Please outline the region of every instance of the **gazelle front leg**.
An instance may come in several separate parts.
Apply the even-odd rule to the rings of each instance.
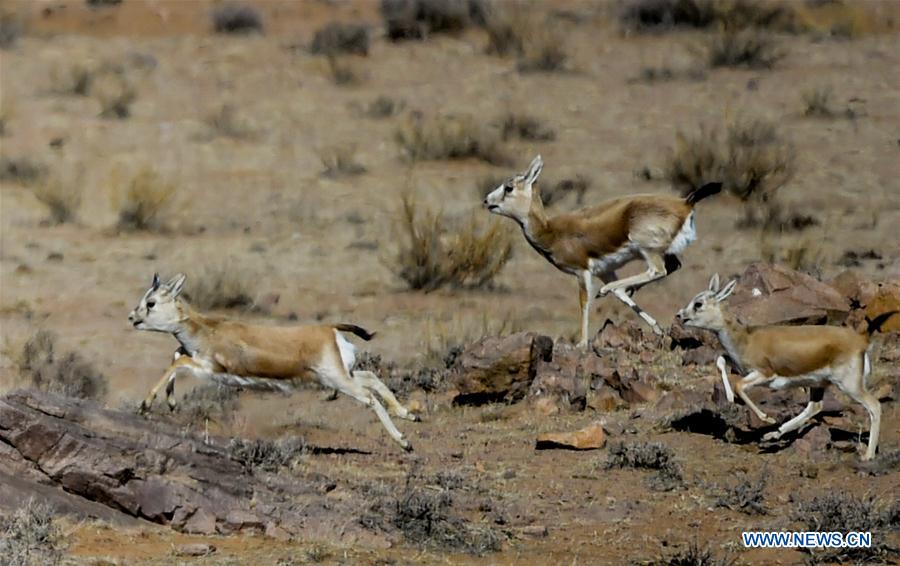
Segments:
[[[171,365],[164,373],[162,377],[159,381],[151,390],[145,400],[141,402],[140,413],[146,413],[152,405],[160,389],[166,386],[166,394],[168,403],[171,409],[175,407],[171,397],[174,392],[174,381],[178,372],[183,369],[198,370],[203,370],[202,366],[195,361],[191,357],[184,355],[180,355],[176,352],[174,361]]]
[[[763,374],[755,370],[737,382],[736,391],[738,395],[751,410],[762,420],[770,424],[775,424],[775,419],[769,416],[759,409],[747,395],[744,390],[746,387],[750,387],[769,380]]]
[[[729,403],[734,403],[734,394],[726,368],[726,362],[724,356],[720,355],[716,361],[716,366],[720,371],[725,391],[725,393]]]
[[[581,339],[578,344],[578,348],[586,349],[589,341],[589,318],[592,300],[594,295],[595,287],[591,270],[583,270],[579,277],[579,299],[582,312],[581,329]]]

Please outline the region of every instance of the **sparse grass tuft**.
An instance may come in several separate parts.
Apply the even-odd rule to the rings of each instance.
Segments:
[[[581,174],[577,174],[571,178],[565,178],[555,182],[551,180],[544,184],[540,184],[539,188],[543,204],[548,207],[552,206],[559,203],[571,194],[575,194],[575,203],[578,207],[583,204],[585,194],[592,184],[592,180],[586,176]]]
[[[500,128],[503,141],[507,141],[513,138],[528,141],[551,141],[555,139],[556,135],[554,131],[543,123],[540,119],[530,115],[518,113],[509,112],[500,118]]]
[[[354,24],[331,22],[316,32],[310,47],[310,53],[320,55],[349,54],[367,56],[369,49],[369,31],[367,26],[359,24]]]
[[[486,226],[474,216],[467,223],[453,228],[442,214],[427,210],[419,212],[418,206],[412,197],[404,195],[401,205],[399,224],[402,240],[390,266],[396,275],[405,282],[410,289],[428,292],[443,287],[466,288],[489,288],[512,254],[511,237],[498,222],[491,222]]]
[[[342,145],[332,146],[321,150],[319,156],[324,168],[321,174],[324,177],[335,178],[360,175],[367,171],[366,167],[358,163],[355,158],[356,148],[353,144],[344,144]]]
[[[176,186],[165,182],[151,169],[143,169],[133,177],[116,196],[119,213],[118,226],[119,230],[130,231],[157,230],[163,226],[163,215],[167,212],[176,191]]]
[[[433,33],[452,33],[459,32],[474,24],[483,23],[487,9],[487,0],[381,0],[380,9],[385,25],[387,36],[391,41],[410,40],[423,40]]]
[[[811,117],[822,117],[829,118],[835,116],[831,106],[831,100],[833,92],[830,87],[819,87],[814,89],[805,91],[802,94],[804,105],[804,116]]]
[[[365,107],[364,114],[367,117],[373,119],[382,119],[391,117],[398,114],[405,106],[404,101],[387,96],[381,95],[374,99]]]
[[[262,34],[264,31],[263,18],[257,9],[248,5],[232,3],[228,3],[217,7],[213,10],[212,17],[213,28],[216,33],[231,34],[243,34],[258,33]]]
[[[650,84],[680,80],[701,81],[707,79],[707,73],[700,68],[694,67],[683,69],[675,69],[668,67],[643,67],[638,76],[629,79],[628,83],[639,83]]]
[[[306,453],[307,447],[305,440],[301,438],[287,437],[275,441],[260,439],[251,440],[240,438],[233,438],[229,445],[229,453],[231,457],[251,469],[259,469],[270,472],[276,471],[280,468],[292,466],[296,459]]]
[[[14,566],[55,566],[62,563],[64,539],[60,529],[53,521],[53,512],[49,505],[36,502],[32,497],[24,506],[7,516],[0,515],[0,554],[3,564]]]
[[[649,561],[638,563],[644,566],[733,566],[737,561],[725,558],[721,559],[716,558],[708,547],[701,547],[696,541],[691,543],[685,548],[678,550],[673,553]]]
[[[47,222],[52,225],[56,225],[73,221],[75,218],[82,199],[82,187],[80,183],[80,178],[72,179],[67,179],[60,175],[54,175],[32,188],[32,192],[37,199],[48,207],[50,215]]]
[[[778,46],[774,38],[765,32],[753,29],[746,29],[739,31],[731,31],[727,30],[709,37],[706,46],[708,65],[713,68],[720,67],[726,67],[756,69],[771,69],[776,62],[783,58],[785,54]]]
[[[745,477],[737,483],[725,487],[717,502],[717,506],[724,507],[750,515],[763,515],[767,513],[765,502],[765,491],[768,481],[768,472],[764,469],[756,480]]]
[[[483,125],[470,115],[443,115],[432,118],[426,118],[415,113],[396,131],[396,138],[407,158],[414,161],[423,160],[460,159],[475,158],[494,165],[505,165],[509,163],[509,157],[502,147],[499,133],[495,129]]]
[[[791,6],[778,3],[753,0],[628,0],[622,3],[622,8],[619,13],[619,23],[623,29],[633,32],[666,32],[678,27],[701,29],[716,27],[739,30],[748,28],[771,29],[778,31],[792,31],[796,26],[796,16]]]
[[[334,84],[340,86],[353,86],[362,83],[364,78],[362,73],[360,73],[350,59],[344,57],[340,57],[330,53],[326,58],[328,74]]]
[[[254,273],[249,269],[234,261],[212,261],[194,268],[184,292],[185,298],[194,306],[202,310],[219,309],[249,309],[255,304],[253,292],[253,284],[257,279]]]
[[[240,388],[213,383],[205,383],[194,388],[181,398],[175,406],[174,413],[176,419],[184,425],[193,428],[204,425],[209,421],[223,425],[229,423],[239,404]],[[154,406],[168,413],[168,408],[162,409],[162,404],[158,403]]]
[[[494,55],[518,57],[519,72],[550,72],[566,70],[568,55],[565,45],[565,34],[557,21],[547,19],[529,3],[503,3],[494,4],[491,10],[487,12],[485,26],[488,36],[487,52]]]
[[[12,49],[22,35],[24,31],[22,23],[20,19],[14,15],[10,14],[0,15],[0,49]]]
[[[790,180],[794,170],[794,153],[791,145],[783,139],[774,123],[763,120],[743,120],[734,122],[728,126],[723,140],[721,131],[701,127],[697,135],[688,137],[679,131],[676,143],[664,167],[664,177],[672,183],[673,187],[684,195],[708,182],[723,181],[725,189],[745,201],[751,198],[767,198]]]
[[[46,172],[45,166],[27,158],[12,158],[0,157],[0,181],[9,182],[13,182],[25,185],[31,184],[42,178]]]
[[[204,121],[213,135],[225,137],[238,140],[246,140],[255,137],[255,131],[247,121],[240,115],[232,104],[224,103],[216,111],[207,116]]]
[[[813,552],[813,558],[819,563],[831,562],[842,563],[890,563],[900,557],[900,548],[890,544],[890,533],[900,530],[900,505],[895,501],[881,502],[872,496],[861,498],[843,493],[829,493],[799,503],[793,513],[793,519],[802,523],[810,531],[833,532],[872,532],[872,546],[868,548],[837,548]]]
[[[99,102],[101,109],[100,116],[106,118],[124,119],[129,117],[131,113],[131,106],[137,97],[137,92],[121,65],[106,65],[90,75],[86,87],[91,95]]]
[[[39,330],[25,342],[17,361],[18,371],[32,388],[74,398],[102,400],[108,391],[107,378],[78,352],[58,352],[56,335],[46,330]]]
[[[608,459],[602,464],[605,469],[622,468],[653,470],[657,472],[650,482],[652,488],[659,491],[669,491],[683,485],[683,480],[681,470],[675,460],[671,449],[662,443],[640,442],[627,443],[619,443],[611,446],[609,450]]]

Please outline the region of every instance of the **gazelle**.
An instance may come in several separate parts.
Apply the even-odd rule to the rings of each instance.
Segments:
[[[406,450],[412,449],[410,444],[397,429],[375,394],[379,395],[397,417],[417,421],[418,417],[405,408],[375,374],[369,371],[353,371],[355,360],[355,347],[340,333],[349,332],[368,341],[375,335],[355,325],[341,324],[322,326],[263,326],[207,316],[195,311],[180,296],[186,277],[180,273],[163,285],[155,273],[152,283],[128,318],[135,329],[171,333],[181,344],[173,362],[140,406],[143,413],[149,408],[161,388],[165,387],[167,401],[171,409],[175,406],[173,396],[175,379],[181,374],[191,374],[201,379],[213,379],[223,384],[268,389],[290,390],[295,381],[315,378],[323,385],[343,393],[373,409],[390,436]]]
[[[774,326],[747,328],[725,309],[723,303],[735,288],[736,279],[720,290],[718,274],[712,276],[708,288],[695,296],[688,305],[677,313],[677,318],[685,324],[714,331],[731,358],[742,372],[749,371],[734,387],[739,397],[763,421],[774,424],[775,420],[759,409],[747,395],[745,390],[753,385],[766,384],[773,389],[809,387],[810,401],[800,414],[784,423],[776,430],[763,435],[765,440],[773,440],[801,427],[821,410],[825,389],[831,383],[844,393],[864,406],[870,418],[869,440],[864,459],[869,460],[875,456],[879,436],[881,409],[879,402],[866,388],[866,378],[872,370],[868,350],[871,335],[895,313],[885,313],[870,321],[865,332],[859,333],[850,328],[827,326]],[[734,401],[723,358],[717,361],[730,403]]]
[[[610,293],[632,309],[658,334],[663,334],[657,322],[634,302],[628,293],[646,284],[669,275],[681,266],[678,256],[696,237],[693,208],[697,202],[721,191],[721,183],[708,183],[683,198],[666,195],[644,194],[615,198],[576,212],[547,217],[536,182],[543,168],[542,158],[538,154],[525,172],[512,177],[487,195],[483,204],[490,212],[511,218],[519,224],[528,243],[540,254],[561,271],[578,277],[580,302],[582,314],[580,347],[586,347],[589,335],[589,313],[596,289],[593,277],[598,276],[604,283],[597,296],[601,297]],[[639,258],[648,263],[646,272],[618,280],[615,270]]]

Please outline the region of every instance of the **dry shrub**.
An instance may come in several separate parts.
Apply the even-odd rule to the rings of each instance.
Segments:
[[[355,24],[332,22],[317,31],[310,46],[310,52],[319,55],[330,55],[342,53],[367,56],[369,51],[369,31],[367,26],[360,24]]]
[[[77,212],[82,200],[82,186],[81,182],[82,176],[78,175],[73,179],[66,178],[59,174],[55,174],[32,188],[32,192],[37,199],[48,207],[50,213],[47,222],[52,225],[57,225],[75,220]]]
[[[397,130],[396,138],[407,158],[411,160],[434,160],[475,158],[494,165],[505,165],[509,163],[509,157],[503,149],[499,133],[496,129],[482,124],[470,115],[442,115],[430,118],[426,118],[417,113],[413,113],[408,121]]]
[[[398,114],[405,106],[404,101],[387,96],[381,95],[374,99],[365,107],[364,114],[366,117],[374,119],[382,119],[391,117]]]
[[[881,18],[870,9],[875,3],[841,0],[834,1],[796,2],[790,4],[795,19],[793,28],[784,31],[806,32],[818,37],[829,37],[837,39],[854,39],[867,34],[883,31],[891,31],[893,23],[889,18]]]
[[[225,137],[238,140],[246,140],[254,138],[256,133],[250,122],[240,115],[232,104],[224,103],[216,111],[208,115],[204,121],[213,135]]]
[[[248,309],[253,308],[255,304],[253,286],[258,276],[254,272],[237,261],[211,261],[194,268],[184,292],[185,298],[194,306],[202,310],[219,309]]]
[[[84,64],[78,63],[74,63],[64,67],[56,66],[52,68],[50,72],[51,86],[50,90],[55,94],[61,95],[82,96],[87,96],[89,95],[95,71]]]
[[[409,40],[423,40],[433,33],[452,33],[459,32],[474,24],[483,24],[487,8],[487,0],[381,0],[380,9],[385,25],[387,37],[392,41]]]
[[[770,198],[775,192],[789,181],[794,171],[794,154],[792,146],[782,137],[774,123],[763,120],[738,120],[727,126],[724,136],[720,130],[701,127],[697,135],[687,136],[680,131],[677,136],[675,148],[671,151],[664,168],[664,176],[681,194],[685,195],[709,182],[722,181],[725,189],[745,201],[751,198]]]
[[[106,377],[77,352],[58,352],[56,335],[46,330],[39,330],[25,342],[17,361],[18,371],[32,388],[74,398],[89,399],[101,399],[105,397],[108,387]]]
[[[767,470],[763,470],[755,481],[746,476],[736,483],[725,487],[717,501],[717,506],[724,507],[750,515],[763,515],[767,513],[765,502],[765,489],[767,485],[769,476]]]
[[[736,561],[728,558],[718,559],[708,547],[701,546],[695,541],[690,543],[687,547],[670,553],[652,560],[638,563],[644,566],[734,566]]]
[[[355,156],[356,148],[354,144],[343,144],[325,148],[320,151],[319,156],[324,168],[321,175],[330,178],[335,178],[360,175],[367,171],[366,167],[358,163]]]
[[[53,521],[54,513],[50,506],[30,498],[26,504],[10,515],[0,516],[0,563],[12,566],[54,566],[62,563],[64,540],[61,530]]]
[[[326,58],[328,74],[334,84],[340,86],[352,86],[357,85],[363,82],[364,76],[356,67],[350,59],[339,57],[330,53]]]
[[[713,68],[722,67],[757,69],[771,69],[774,64],[785,56],[774,38],[766,32],[754,29],[745,29],[739,31],[725,30],[709,37],[706,44],[706,56],[709,66]]]
[[[89,93],[99,102],[101,109],[100,117],[123,119],[130,116],[130,108],[137,96],[136,91],[123,66],[117,65],[103,65],[91,78],[88,85]]]
[[[411,289],[428,292],[444,287],[477,289],[491,287],[495,278],[511,257],[512,249],[510,234],[497,222],[490,222],[485,226],[475,215],[462,225],[454,226],[441,214],[426,209],[420,213],[414,199],[408,195],[403,197],[398,224],[402,239],[390,267]]]
[[[565,70],[568,57],[565,45],[565,34],[557,21],[546,18],[546,14],[535,9],[534,5],[518,2],[514,3],[496,4],[488,14],[485,26],[488,36],[487,52],[496,55],[517,57],[519,72],[549,72]]]
[[[643,67],[638,76],[631,78],[628,82],[633,84],[638,83],[650,84],[680,80],[701,81],[707,79],[707,73],[703,70],[697,67],[693,67],[682,69],[675,69],[668,67]]]
[[[802,93],[803,107],[803,115],[807,117],[822,118],[834,118],[841,117],[849,119],[856,119],[859,115],[858,111],[848,105],[841,109],[835,108],[832,103],[833,91],[828,85],[807,90]]]
[[[238,410],[241,388],[223,385],[216,383],[204,383],[191,390],[178,401],[174,409],[174,418],[183,425],[192,428],[206,425],[210,421],[218,424],[223,427],[231,423],[234,413]],[[161,408],[163,404],[158,403],[154,406],[161,410],[170,411]]]
[[[900,556],[900,549],[890,543],[891,533],[896,533],[900,527],[900,503],[895,499],[881,502],[873,496],[862,498],[843,493],[830,493],[800,502],[792,514],[794,520],[802,523],[806,530],[824,532],[871,532],[873,545],[869,548],[837,548],[813,551],[813,557],[817,563],[894,563]]]
[[[604,469],[623,468],[653,470],[657,472],[650,482],[652,488],[659,491],[669,491],[683,485],[683,480],[680,467],[676,462],[671,449],[664,444],[648,442],[634,442],[630,443],[618,443],[610,447],[607,460],[603,464]]]
[[[12,49],[24,32],[24,28],[20,19],[14,15],[10,14],[0,15],[0,49]]]
[[[262,34],[264,30],[263,18],[257,9],[248,5],[232,3],[228,3],[217,7],[213,10],[212,17],[213,28],[216,33],[231,34],[245,34],[258,33]]]
[[[163,227],[163,217],[168,210],[176,190],[176,186],[163,181],[152,169],[143,169],[128,181],[119,193],[115,194],[116,206],[119,212],[118,228],[125,231],[158,230]]]
[[[305,454],[308,448],[304,438],[286,437],[275,441],[262,439],[251,440],[240,438],[233,438],[229,444],[229,453],[232,459],[236,460],[251,470],[259,469],[273,473],[283,467],[291,467],[297,459]]]
[[[14,158],[0,157],[0,181],[18,183],[24,185],[32,184],[42,178],[46,172],[45,166],[28,158]]]
[[[735,30],[751,28],[770,29],[777,31],[790,31],[796,28],[796,16],[792,6],[786,3],[764,2],[756,0],[628,0],[623,2],[619,15],[620,27],[631,32],[656,32],[669,31],[677,27],[700,29],[722,27]]]
[[[554,130],[544,124],[542,120],[528,114],[509,112],[500,118],[500,130],[503,141],[507,141],[514,138],[527,141],[553,141],[556,137]]]

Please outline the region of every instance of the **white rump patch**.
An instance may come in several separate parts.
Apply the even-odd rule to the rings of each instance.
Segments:
[[[689,245],[695,241],[697,237],[696,232],[694,218],[694,213],[692,210],[687,217],[666,252],[667,254],[680,255]]]
[[[871,372],[871,364],[868,352],[865,352],[863,359],[864,360],[863,377],[863,381],[864,385],[867,385],[867,379]]]
[[[335,336],[341,359],[348,373],[352,372],[352,369],[355,365],[356,357],[355,353],[356,347],[343,336],[339,331],[335,330]]]

